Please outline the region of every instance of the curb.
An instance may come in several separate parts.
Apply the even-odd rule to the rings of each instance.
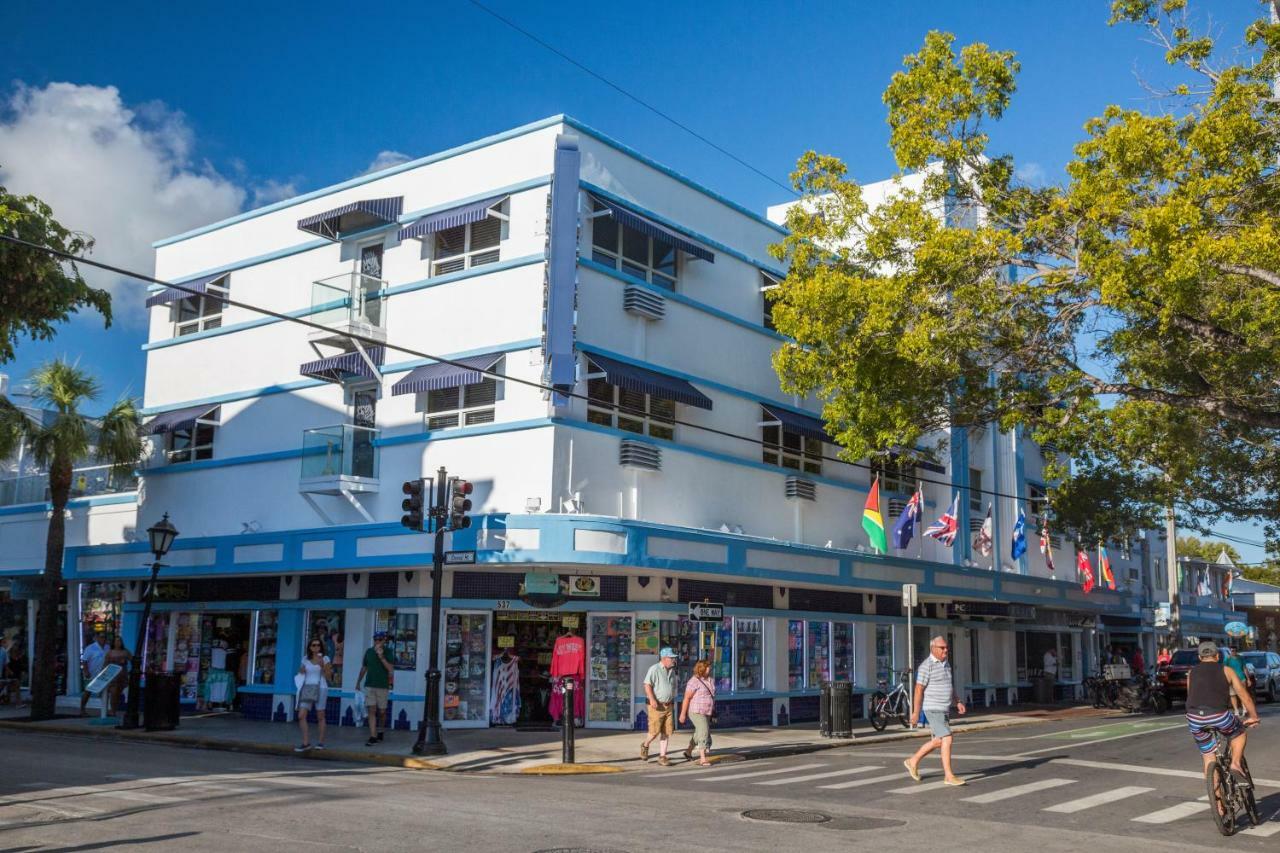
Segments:
[[[604,774],[623,772],[624,769],[613,764],[569,764],[557,763],[555,764],[546,764],[523,768],[517,771],[520,775],[535,775],[539,776],[562,775]]]

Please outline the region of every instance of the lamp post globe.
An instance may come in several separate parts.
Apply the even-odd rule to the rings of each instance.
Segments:
[[[166,511],[161,520],[147,530],[149,536],[151,549],[157,560],[162,559],[171,547],[179,532],[169,520],[169,516]]]
[[[161,566],[161,560],[170,549],[179,532],[171,522],[166,511],[160,521],[148,528],[149,542],[154,558],[151,568],[150,579],[145,591],[144,609],[140,623],[128,680],[128,696],[125,714],[120,726],[124,729],[135,729],[139,727],[139,712],[142,668],[144,664],[143,648],[146,641],[158,573]]]

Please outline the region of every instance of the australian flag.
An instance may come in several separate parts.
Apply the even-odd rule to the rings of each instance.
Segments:
[[[898,549],[906,549],[914,536],[916,523],[921,519],[921,492],[919,487],[904,508],[893,528],[893,538],[894,546]]]
[[[1026,523],[1025,514],[1023,508],[1019,507],[1017,520],[1014,529],[1011,547],[1011,557],[1015,560],[1019,559],[1027,550],[1026,534],[1025,529]]]

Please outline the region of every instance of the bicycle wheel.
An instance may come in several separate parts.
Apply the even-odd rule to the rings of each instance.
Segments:
[[[869,722],[876,731],[883,731],[887,726],[889,718],[887,710],[887,695],[881,691],[877,691],[871,696]]]
[[[1207,791],[1211,814],[1222,836],[1230,836],[1234,829],[1234,811],[1235,805],[1230,795],[1229,783],[1222,766],[1216,762],[1208,768],[1205,775]]]
[[[1241,786],[1246,810],[1251,826],[1257,827],[1260,822],[1254,790],[1253,781],[1245,758],[1242,755],[1241,762],[1241,766],[1248,781],[1246,785]]]
[[[1164,715],[1169,709],[1168,701],[1163,694],[1157,693],[1152,696],[1152,703],[1154,712],[1158,715]]]

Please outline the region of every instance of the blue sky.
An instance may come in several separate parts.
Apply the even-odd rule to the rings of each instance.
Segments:
[[[101,261],[149,265],[149,241],[199,224],[201,211],[241,207],[334,183],[364,171],[382,151],[419,156],[556,113],[569,113],[754,210],[787,199],[783,191],[644,109],[462,0],[362,7],[337,3],[275,4],[228,2],[179,13],[173,4],[137,3],[128,6],[52,2],[11,4],[0,41],[0,98],[10,103],[0,122],[16,128],[37,111],[28,95],[56,83],[116,88],[130,129],[142,128],[136,151],[164,148],[160,169],[189,195],[125,232],[118,221],[97,219],[125,190],[95,190],[108,197],[76,197],[76,186],[58,190],[62,210],[84,213],[68,226],[94,229]],[[1107,27],[1108,0],[935,0],[931,2],[792,2],[607,3],[486,1],[488,5],[783,182],[799,155],[809,148],[843,157],[858,180],[880,180],[894,172],[880,96],[890,76],[931,28],[1017,52],[1023,69],[1013,107],[993,133],[996,150],[1011,151],[1031,177],[1059,175],[1085,120],[1112,103],[1138,107],[1148,103],[1134,73],[1161,74],[1162,58],[1135,27]],[[25,343],[4,371],[20,378],[52,354],[78,357],[102,376],[106,398],[142,391],[143,285],[114,285],[119,321],[105,333],[99,321],[76,320],[53,343]],[[41,193],[41,151],[6,150],[1,135],[0,174],[12,189]],[[1209,2],[1216,24],[1232,35],[1263,6],[1247,2]],[[90,90],[78,87],[49,111]],[[105,143],[96,130],[86,144]]]

